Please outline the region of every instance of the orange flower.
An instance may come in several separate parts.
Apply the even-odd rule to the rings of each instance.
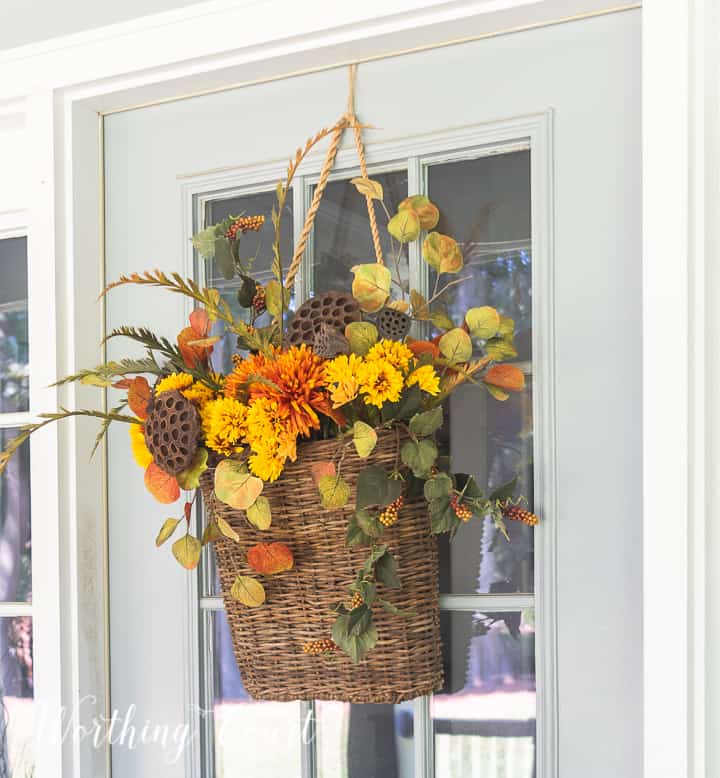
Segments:
[[[297,347],[292,347],[276,355],[274,359],[267,360],[259,373],[271,383],[252,383],[249,388],[249,398],[267,397],[277,403],[280,417],[287,420],[289,430],[292,434],[308,436],[312,429],[319,429],[320,424],[317,412],[326,413],[330,406],[325,390],[325,381],[323,375],[323,360],[304,345]]]
[[[236,355],[233,357],[234,367],[233,371],[227,376],[224,387],[224,393],[226,397],[234,399],[242,399],[247,393],[249,384],[253,375],[263,375],[263,371],[268,362],[268,358],[263,352],[243,358]]]

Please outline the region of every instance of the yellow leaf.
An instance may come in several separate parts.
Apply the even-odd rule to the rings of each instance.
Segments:
[[[414,317],[419,320],[425,320],[429,319],[430,315],[427,303],[427,298],[415,289],[410,291],[410,300],[412,307]]]
[[[158,534],[155,542],[157,547],[161,546],[166,541],[171,537],[180,522],[180,519],[172,518],[167,518],[163,524]]]
[[[377,433],[373,427],[361,421],[356,421],[353,426],[353,442],[357,452],[361,458],[366,458],[371,454],[375,447],[377,442]]]
[[[486,383],[486,387],[491,395],[496,399],[500,401],[506,401],[509,397],[509,393],[506,392],[498,387]]]
[[[264,531],[270,528],[272,520],[269,499],[263,496],[259,496],[253,504],[246,510],[246,516],[249,523],[259,530]]]
[[[266,596],[264,588],[261,583],[252,577],[239,575],[236,578],[230,590],[230,597],[249,607],[259,607],[265,602]]]
[[[335,509],[344,507],[347,503],[350,497],[350,489],[346,482],[339,476],[324,476],[320,478],[318,485],[322,500],[323,507],[327,509]]]
[[[401,300],[395,300],[391,302],[385,307],[395,310],[397,310],[403,313],[407,314],[410,309],[410,305],[407,301]]]
[[[363,195],[368,196],[374,199],[382,200],[384,195],[383,188],[379,182],[365,177],[359,177],[351,179],[351,182],[356,188],[359,193]]]
[[[238,534],[224,518],[217,516],[216,521],[217,527],[219,531],[224,537],[234,541],[235,543],[239,542],[240,538]]]
[[[398,206],[398,211],[409,209],[413,210],[418,216],[420,221],[420,225],[423,230],[433,230],[439,221],[439,210],[426,196],[420,195],[415,195],[407,198],[400,202]]]
[[[186,491],[197,489],[200,484],[200,476],[207,468],[208,453],[205,448],[199,447],[194,456],[193,461],[189,467],[176,476],[179,486]]]
[[[408,209],[399,212],[391,218],[387,226],[388,232],[401,243],[408,243],[415,240],[419,237],[421,231],[420,220],[417,214],[412,209]]]
[[[236,509],[247,510],[256,500],[262,491],[264,486],[263,481],[255,476],[250,475],[244,465],[233,460],[227,459],[220,462],[216,467],[214,484],[216,497],[222,502]]]
[[[485,340],[494,337],[498,331],[500,324],[500,316],[496,309],[490,306],[476,307],[470,308],[465,315],[465,320],[473,337]]]
[[[201,541],[201,545],[205,546],[207,544],[215,541],[221,538],[222,534],[219,529],[215,522],[210,522],[205,528],[202,537]]]
[[[359,303],[362,310],[368,313],[373,313],[382,308],[389,295],[391,284],[391,274],[389,269],[378,263],[355,265],[351,270],[354,274],[354,279],[352,283],[352,294]]]
[[[345,327],[345,336],[348,340],[352,352],[360,356],[364,356],[377,341],[379,336],[377,328],[370,322],[352,322]]]
[[[442,336],[438,344],[441,352],[446,359],[454,364],[466,362],[472,357],[472,342],[468,334],[462,328],[454,328]]]
[[[457,273],[463,268],[463,259],[462,252],[456,241],[452,237],[436,232],[431,232],[423,242],[422,253],[423,259],[440,273]]]
[[[187,534],[174,543],[172,547],[173,554],[179,563],[186,569],[191,570],[197,567],[200,559],[202,547],[201,543],[198,539],[191,535]]]

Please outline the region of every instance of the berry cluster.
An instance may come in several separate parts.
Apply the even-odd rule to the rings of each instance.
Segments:
[[[359,607],[364,604],[364,599],[362,594],[358,591],[355,591],[348,605],[348,610],[353,610]]]
[[[308,655],[315,656],[335,651],[339,648],[332,639],[328,638],[310,641],[303,645],[303,653]]]
[[[467,506],[460,503],[460,500],[457,494],[453,494],[451,498],[451,506],[458,518],[465,522],[469,521],[472,518],[473,514],[472,510]]]
[[[529,526],[534,526],[538,524],[539,520],[537,516],[533,513],[516,505],[506,504],[501,507],[503,516],[507,519],[519,521]]]
[[[249,231],[259,231],[265,220],[265,215],[258,215],[256,216],[248,216],[240,217],[233,222],[226,233],[226,237],[232,239],[236,238],[238,232],[243,234]]]
[[[262,285],[258,284],[251,304],[255,312],[259,315],[266,309],[266,293],[265,289]]]
[[[384,509],[379,516],[379,520],[382,525],[386,527],[390,527],[397,521],[400,509],[401,509],[404,502],[403,496],[401,495]]]

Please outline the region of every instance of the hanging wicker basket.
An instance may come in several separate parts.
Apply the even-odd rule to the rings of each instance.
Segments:
[[[267,485],[263,494],[270,499],[273,521],[271,532],[260,532],[247,523],[244,512],[233,509],[214,498],[212,469],[203,474],[202,491],[209,512],[225,519],[240,536],[240,543],[225,540],[216,544],[218,566],[235,653],[246,690],[256,699],[280,701],[316,699],[364,703],[399,703],[437,690],[443,685],[439,623],[437,542],[431,533],[425,498],[406,500],[398,520],[384,538],[397,562],[402,588],[383,591],[383,596],[399,608],[413,611],[415,615],[402,617],[374,609],[379,644],[357,665],[342,651],[315,657],[302,653],[305,642],[329,637],[336,616],[330,607],[345,595],[369,549],[346,546],[346,534],[352,507],[328,511],[319,506],[318,491],[309,469],[314,462],[331,460],[338,447],[336,440],[301,443],[296,462],[287,464],[279,481]],[[264,579],[268,601],[260,608],[248,608],[228,596],[237,574],[253,574],[242,551],[272,534],[272,540],[286,543],[295,555],[293,570]],[[395,431],[381,430],[374,453],[367,459],[348,453],[341,470],[353,493],[349,506],[353,506],[358,473],[370,464],[380,464],[393,469],[400,441]]]

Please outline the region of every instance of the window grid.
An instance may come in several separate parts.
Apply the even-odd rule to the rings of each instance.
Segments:
[[[199,610],[201,621],[201,710],[211,711],[214,699],[212,613],[224,610],[223,597],[213,595],[215,575],[214,558],[206,547],[199,572],[201,587]],[[452,594],[440,593],[440,608],[442,612],[480,612],[489,613],[536,608],[535,593],[490,594],[486,593]],[[422,157],[407,157],[408,193],[428,194],[428,173],[430,165],[476,158],[489,154],[530,148],[530,144],[522,142],[513,146],[503,144],[500,150],[474,148]],[[414,700],[414,761],[416,778],[435,778],[434,756],[435,740],[430,707],[431,695]],[[303,738],[301,756],[302,778],[317,778],[316,722],[314,701],[298,702],[302,724],[310,724],[313,736]],[[294,236],[296,240],[304,224],[305,215],[312,199],[312,190],[319,177],[315,176],[297,176],[293,189]],[[422,259],[417,241],[408,246],[409,275],[411,286],[426,295],[429,289],[429,268]],[[212,716],[204,715],[203,720],[202,768],[204,778],[214,778],[214,734]],[[300,272],[296,278],[295,292],[298,302],[306,299],[311,289],[313,236],[311,232]],[[398,164],[371,165],[369,176],[403,170]],[[359,168],[344,168],[331,174],[330,180],[345,180],[360,174]],[[198,199],[197,224],[205,228],[205,198]],[[265,190],[254,187],[222,196],[237,196]],[[518,363],[527,376],[532,372],[531,363]],[[201,504],[197,513],[202,532],[205,519]]]

